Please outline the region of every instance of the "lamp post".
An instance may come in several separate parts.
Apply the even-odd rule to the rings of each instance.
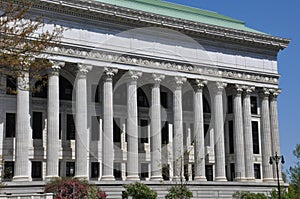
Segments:
[[[280,181],[279,180],[279,171],[278,166],[280,159],[281,161],[281,163],[284,164],[285,162],[283,155],[279,156],[278,155],[276,151],[275,156],[270,156],[269,164],[270,162],[271,166],[275,160],[276,167],[277,177],[278,194],[278,199],[281,199]]]

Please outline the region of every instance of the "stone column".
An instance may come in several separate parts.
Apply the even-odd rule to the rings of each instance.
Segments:
[[[224,123],[223,102],[223,92],[227,84],[222,82],[216,82],[214,93],[214,105],[213,103],[214,109],[214,128],[215,156],[215,180],[218,181],[227,181],[226,177],[225,166],[225,156],[224,135]]]
[[[132,180],[137,181],[139,180],[138,169],[139,164],[138,163],[138,119],[137,98],[137,82],[138,78],[143,74],[141,72],[133,71],[129,71],[129,81],[127,85],[127,136],[128,134],[127,141],[127,171],[128,173],[127,180]]]
[[[243,118],[244,130],[245,158],[245,176],[248,181],[252,181],[255,179],[254,176],[253,154],[253,143],[252,130],[251,111],[251,103],[250,96],[251,94],[255,88],[253,87],[246,86],[244,87],[243,106]]]
[[[151,147],[150,145],[151,151],[151,175],[150,179],[153,180],[162,180],[162,160],[161,155],[162,151],[161,146],[161,113],[160,92],[160,85],[161,81],[166,77],[164,75],[156,74],[152,74],[152,78],[154,82],[154,83],[151,89],[151,102],[150,117],[151,121],[150,128],[150,134],[151,142],[150,140]]]
[[[75,109],[75,115],[76,137],[76,155],[75,176],[78,178],[88,178],[88,152],[89,154],[88,145],[88,140],[87,117],[87,74],[90,69],[91,71],[91,66],[88,65],[78,64],[78,71],[75,83],[76,94]]]
[[[30,181],[31,179],[30,171],[29,150],[29,145],[31,137],[30,116],[30,100],[29,93],[30,95],[29,88],[29,73],[24,71],[22,75],[17,78],[17,103],[16,126],[16,133],[15,137],[16,141],[15,154],[15,161],[14,174],[13,181]]]
[[[109,68],[105,68],[104,72],[105,78],[103,86],[103,124],[104,128],[103,135],[103,174],[101,179],[104,180],[115,180],[113,173],[114,161],[114,153],[113,132],[113,83],[112,81],[114,76],[118,71],[117,69]]]
[[[238,85],[236,85],[236,93],[234,97],[233,103],[234,123],[234,133],[235,163],[235,172],[237,173],[235,176],[237,181],[241,181],[245,180],[245,166],[244,145],[244,138],[243,123],[242,102],[241,96],[243,91],[242,86]]]
[[[203,88],[206,84],[208,82],[201,80],[196,79],[194,83],[194,141],[195,139],[194,150],[195,180],[198,181],[206,181],[205,170],[205,150],[204,133],[204,129],[203,108]]]
[[[174,169],[174,175],[173,180],[178,180],[183,177],[184,162],[184,158],[183,137],[183,123],[182,102],[182,86],[186,79],[185,77],[175,77],[175,87],[173,95],[173,107],[174,127],[173,141]]]
[[[48,112],[47,123],[47,144],[46,175],[46,179],[50,179],[55,178],[59,176],[59,148],[60,148],[59,143],[59,70],[64,66],[63,62],[52,61],[53,67],[49,70],[48,77],[48,103],[47,108]]]
[[[278,118],[278,117],[277,97],[281,92],[281,90],[272,90],[270,104],[270,115],[271,127],[272,147],[272,151],[273,151],[272,155],[275,155],[276,151],[280,156],[280,141],[279,137]],[[278,164],[279,176],[279,178],[282,182],[282,174],[281,170],[282,170],[281,164]],[[277,179],[277,175],[276,168],[275,164],[273,164],[273,175],[274,179]]]
[[[272,154],[271,136],[270,121],[269,101],[269,97],[270,93],[269,89],[264,88],[262,92],[261,93],[261,131],[262,129],[261,136],[262,156],[263,179],[263,181],[268,182],[272,182],[274,181],[273,176],[272,165],[269,164],[269,159]]]

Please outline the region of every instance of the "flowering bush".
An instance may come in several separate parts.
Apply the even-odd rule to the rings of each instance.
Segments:
[[[105,192],[100,190],[96,187],[92,185],[89,185],[87,181],[74,178],[57,178],[47,183],[45,187],[45,192],[48,193],[53,193],[54,195],[54,199],[67,199],[78,198],[99,199],[104,199],[106,198],[106,194]]]

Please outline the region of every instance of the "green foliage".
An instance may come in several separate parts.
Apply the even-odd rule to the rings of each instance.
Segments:
[[[294,191],[292,186],[290,186],[287,192],[286,190],[287,189],[281,188],[281,199],[296,199],[296,195],[295,191]],[[271,195],[270,199],[278,199],[278,189],[273,189],[271,193],[269,194]]]
[[[269,198],[265,195],[261,193],[253,193],[245,191],[239,192],[240,191],[236,192],[233,195],[233,199],[267,199]]]
[[[66,199],[79,198],[100,199],[105,199],[106,197],[106,193],[100,190],[96,187],[92,185],[88,185],[90,184],[85,180],[82,180],[74,178],[56,178],[47,183],[44,191],[47,193],[53,193],[54,195],[54,199]]]
[[[187,186],[183,185],[179,185],[177,186],[172,186],[169,191],[168,194],[164,197],[167,199],[188,199],[192,197],[193,197],[193,193],[189,190]]]
[[[300,144],[297,144],[294,151],[293,152],[294,156],[297,158],[297,162],[296,162],[295,166],[289,168],[288,172],[290,179],[290,184],[292,187],[295,193],[295,199],[300,199]]]
[[[142,183],[136,182],[134,183],[128,184],[123,186],[126,190],[127,191],[123,192],[122,196],[127,198],[128,196],[132,196],[133,198],[134,199],[156,199],[157,197],[157,193],[151,189],[146,185]]]

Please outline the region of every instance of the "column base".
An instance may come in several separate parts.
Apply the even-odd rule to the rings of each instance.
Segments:
[[[131,181],[139,181],[140,179],[138,175],[130,175],[132,176],[128,176],[127,175],[126,180]]]
[[[159,181],[163,180],[162,176],[151,176],[150,179],[152,181]]]
[[[178,181],[176,182],[180,181],[184,181],[185,183],[186,180],[184,176],[180,177],[181,176],[173,176],[172,181]]]
[[[248,181],[247,178],[243,177],[238,177],[240,178],[235,178],[235,181],[240,182],[247,182]]]
[[[112,175],[105,175],[107,176],[102,176],[101,179],[101,181],[115,181],[115,177]]]
[[[215,177],[215,181],[220,182],[226,182],[227,180],[227,178],[225,176],[221,177],[223,176],[219,177]]]
[[[45,176],[45,181],[50,181],[54,179],[60,178],[57,174],[57,176],[52,175],[54,176]]]
[[[246,178],[248,182],[254,182],[255,180],[255,178],[253,177],[248,178],[250,177]]]
[[[195,176],[194,180],[197,181],[204,181],[202,182],[207,181],[207,178],[204,176]]]
[[[263,178],[263,182],[270,183],[274,183],[275,182],[274,178]]]
[[[75,175],[75,178],[80,179],[88,179],[88,176],[84,175]]]
[[[14,176],[13,179],[13,181],[17,182],[26,181],[32,181],[32,178],[28,176]]]

